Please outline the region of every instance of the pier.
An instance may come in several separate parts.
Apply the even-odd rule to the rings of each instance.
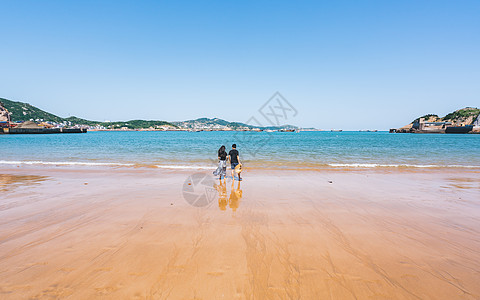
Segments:
[[[84,128],[0,128],[0,134],[49,134],[70,133],[86,133],[88,129]]]

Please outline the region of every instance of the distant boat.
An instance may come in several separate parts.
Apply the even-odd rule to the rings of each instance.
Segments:
[[[340,132],[344,131],[341,129],[335,129],[337,130],[333,129],[332,128],[331,132]]]

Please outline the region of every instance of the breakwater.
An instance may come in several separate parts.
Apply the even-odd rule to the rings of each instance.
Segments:
[[[82,128],[0,128],[0,134],[49,134],[70,133],[86,133],[88,129]]]

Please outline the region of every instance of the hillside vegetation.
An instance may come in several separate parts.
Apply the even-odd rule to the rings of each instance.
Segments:
[[[73,116],[67,118],[63,118],[47,112],[27,103],[0,98],[0,102],[4,103],[4,106],[11,114],[12,121],[17,122],[23,122],[31,120],[43,120],[46,122],[65,123],[73,125],[102,126],[108,128],[120,128],[125,127],[131,129],[137,129],[154,127],[159,126],[166,126],[177,127],[177,126],[166,121],[150,120],[132,120],[128,121],[106,122],[93,121],[80,118]]]
[[[450,113],[443,117],[439,117],[438,115],[434,114],[428,114],[418,118],[408,125],[407,126],[411,125],[413,123],[418,122],[422,118],[427,122],[450,122],[455,125],[471,125],[476,120],[480,113],[480,109],[471,107],[467,107],[455,111]]]
[[[292,125],[272,126],[267,126],[263,127],[237,122],[231,122],[217,118],[201,118],[193,120],[174,122],[170,122],[155,120],[136,120],[124,121],[106,122],[92,121],[73,116],[63,118],[47,112],[27,103],[0,98],[0,100],[11,114],[12,121],[17,122],[22,122],[32,120],[42,120],[46,122],[65,123],[68,125],[74,125],[99,126],[111,129],[119,129],[123,127],[131,129],[154,128],[162,126],[167,126],[176,128],[193,129],[220,129],[239,130],[256,128],[277,130],[284,129],[294,129],[299,128]]]
[[[117,122],[107,122],[99,123],[100,126],[103,126],[107,128],[112,128],[112,129],[125,127],[131,129],[149,128],[152,127],[154,128],[158,126],[165,126],[178,127],[175,125],[165,121],[147,120],[131,120],[129,121],[124,121],[126,122],[121,121]]]
[[[0,102],[2,102],[7,110],[11,113],[11,117],[13,121],[27,121],[33,119],[33,120],[40,119],[60,123],[65,119],[55,115],[44,111],[38,108],[27,103],[20,102],[8,100],[9,99],[0,98]]]
[[[467,107],[448,114],[444,117],[441,119],[451,121],[456,123],[460,122],[464,122],[467,124],[471,124],[478,117],[480,113],[480,109],[476,108]]]
[[[229,128],[233,130],[237,130],[245,128],[251,129],[256,128],[260,128],[264,130],[269,129],[273,130],[286,129],[297,129],[298,127],[292,125],[270,126],[256,126],[239,122],[230,122],[222,119],[216,118],[197,118],[199,119],[185,121],[173,122],[172,123],[180,127],[189,129],[202,128],[225,127]]]

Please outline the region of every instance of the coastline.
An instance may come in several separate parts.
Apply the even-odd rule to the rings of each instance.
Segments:
[[[480,259],[479,217],[480,171],[467,169],[372,168],[368,169],[349,168],[314,171],[296,170],[245,170],[244,181],[219,185],[216,179],[212,188],[218,194],[209,206],[203,208],[191,206],[182,195],[186,179],[193,174],[212,174],[204,170],[139,168],[26,166],[2,166],[0,170],[0,221],[0,270],[0,296],[6,299],[38,297],[102,298],[205,298],[216,299],[285,298],[425,298],[474,299],[479,297]]]
[[[363,171],[402,171],[411,172],[424,170],[427,171],[449,171],[458,172],[467,170],[472,171],[480,171],[480,166],[474,165],[469,165],[411,164],[392,164],[370,163],[320,163],[313,165],[310,163],[299,164],[295,162],[278,163],[266,162],[251,162],[247,161],[244,165],[244,170],[249,171],[257,170],[267,171],[298,171],[321,172],[329,172],[344,171],[348,172]],[[115,162],[64,161],[49,161],[33,160],[29,161],[15,160],[0,160],[0,170],[2,167],[33,168],[46,168],[50,167],[55,169],[84,168],[108,168],[117,169],[121,168],[130,169],[163,169],[167,170],[200,171],[212,171],[217,167],[216,162],[208,160],[200,163],[192,164],[185,162],[174,164],[129,163]]]

